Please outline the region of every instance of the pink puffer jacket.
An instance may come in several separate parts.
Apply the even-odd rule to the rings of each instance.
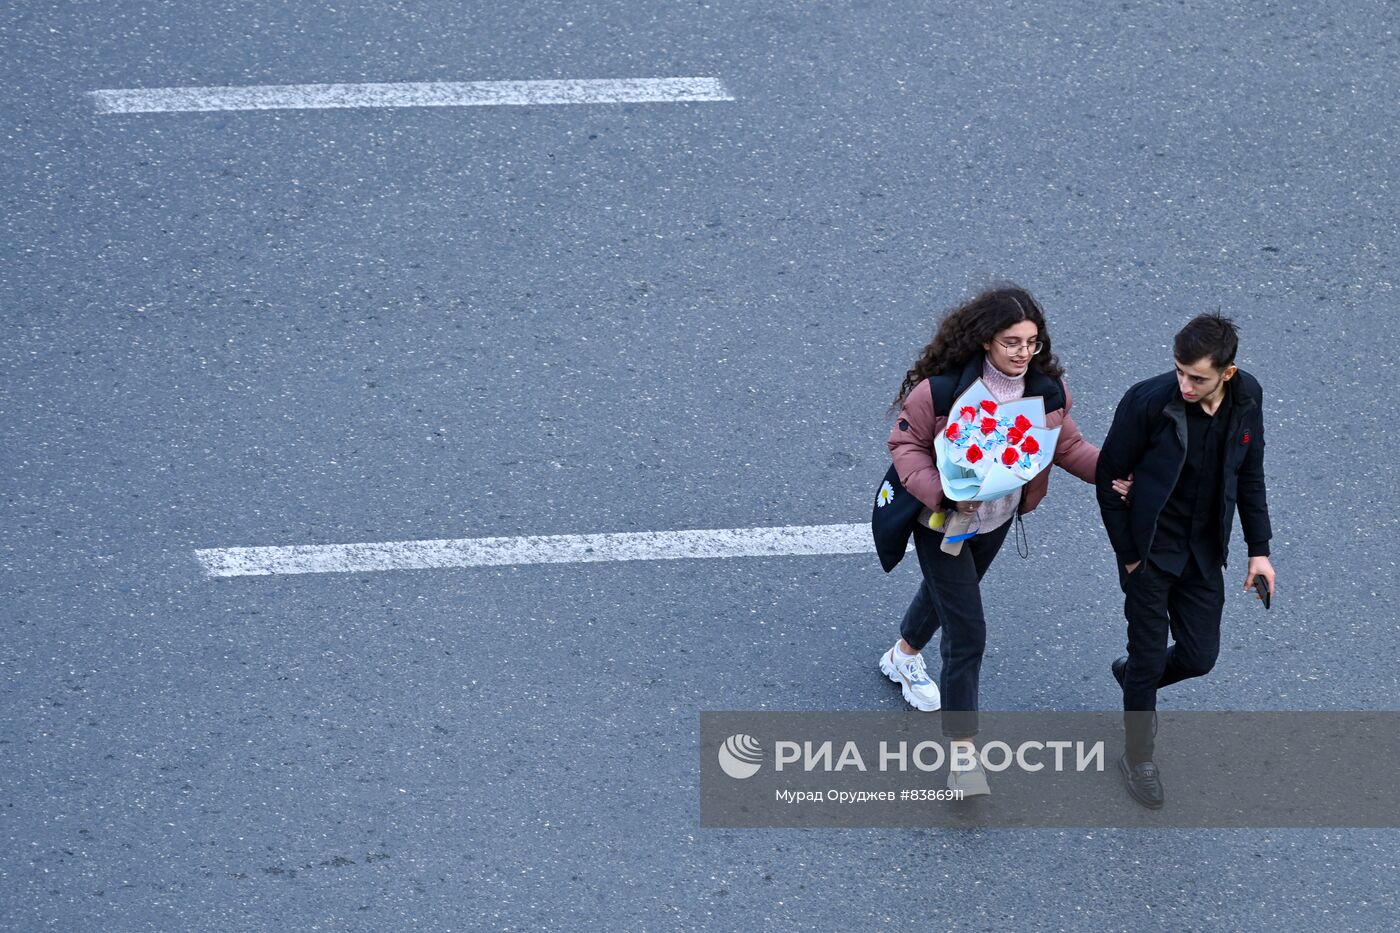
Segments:
[[[938,510],[951,507],[951,503],[945,503],[933,452],[933,439],[947,426],[948,416],[936,414],[930,379],[925,379],[915,386],[905,399],[887,443],[900,480],[906,489],[931,509]],[[1043,395],[1047,401],[1046,427],[1061,427],[1053,458],[1055,464],[1088,483],[1094,482],[1099,449],[1086,441],[1070,414],[1072,398],[1065,382],[1034,373],[1028,375],[1026,396]],[[1047,492],[1051,471],[1047,468],[1026,484],[1018,510],[1019,514],[1029,513],[1037,507]],[[1062,392],[1063,406],[1050,409],[1049,405],[1060,400]],[[1033,388],[1031,376],[1038,376],[1038,385]]]

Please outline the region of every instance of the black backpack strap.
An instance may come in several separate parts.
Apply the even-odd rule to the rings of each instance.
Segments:
[[[956,388],[955,379],[947,376],[936,376],[929,380],[934,412],[936,416],[949,416]]]

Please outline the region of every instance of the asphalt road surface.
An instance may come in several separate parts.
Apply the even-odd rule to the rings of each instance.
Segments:
[[[1172,709],[1393,709],[1399,688],[1395,541],[1399,16],[1393,3],[474,3],[62,3],[34,0],[1,12],[3,265],[0,811],[0,928],[20,931],[609,929],[1364,930],[1396,927],[1397,834],[1380,830],[710,830],[699,825],[700,710],[901,710],[903,700],[875,668],[919,579],[913,560],[886,577],[871,553],[480,566],[211,577],[196,556],[201,549],[862,523],[887,460],[887,406],[942,310],[991,279],[1014,278],[1040,296],[1088,439],[1098,443],[1125,388],[1170,366],[1170,336],[1195,312],[1223,308],[1242,325],[1241,364],[1264,383],[1278,597],[1268,614],[1232,592],[1219,664],[1210,676],[1163,694]],[[1089,488],[1061,471],[1028,526],[1030,559],[1004,549],[984,584],[991,610],[981,701],[986,709],[1114,709],[1109,663],[1125,640],[1116,575]],[[674,77],[717,78],[730,100],[104,113],[97,89]],[[1243,582],[1239,533],[1226,582]]]

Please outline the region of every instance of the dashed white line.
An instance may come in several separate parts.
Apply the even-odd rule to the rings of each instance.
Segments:
[[[720,79],[709,77],[384,83],[190,87],[135,89],[105,89],[88,92],[100,114],[239,110],[530,105],[713,101],[734,101]]]
[[[852,554],[874,551],[869,523],[843,524],[594,534],[471,538],[343,544],[218,548],[196,550],[196,556],[210,577],[355,572],[555,563]]]

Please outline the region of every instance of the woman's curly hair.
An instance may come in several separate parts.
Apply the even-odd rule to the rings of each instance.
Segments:
[[[1011,283],[1001,283],[985,289],[944,315],[931,342],[924,347],[918,359],[907,372],[890,410],[897,411],[913,388],[928,377],[961,370],[971,358],[984,352],[983,346],[997,334],[1022,321],[1031,321],[1037,326],[1042,348],[1031,360],[1030,366],[1053,378],[1061,378],[1065,372],[1053,351],[1043,312],[1033,297],[1026,289]]]

